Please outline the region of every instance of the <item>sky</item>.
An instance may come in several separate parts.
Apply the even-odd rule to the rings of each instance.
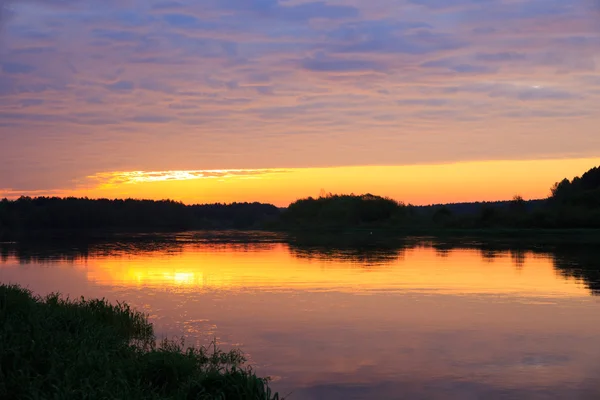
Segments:
[[[170,0],[0,0],[0,198],[27,195],[171,198],[191,203],[265,200],[283,206],[297,198],[332,192],[380,194],[419,204],[458,201],[507,199],[518,193],[529,198],[546,197],[552,182],[579,175],[600,162],[600,0]]]

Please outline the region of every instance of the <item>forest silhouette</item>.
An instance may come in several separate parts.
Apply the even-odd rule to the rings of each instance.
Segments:
[[[600,229],[600,167],[594,167],[579,177],[558,181],[551,189],[547,199],[526,201],[518,195],[509,201],[465,203],[423,206],[415,206],[372,194],[358,195],[341,195],[329,194],[297,200],[284,210],[270,204],[252,203],[190,205],[168,200],[160,201],[127,199],[122,200],[44,197],[22,197],[16,200],[3,199],[0,203],[0,239],[9,240],[20,237],[51,232],[74,232],[78,234],[95,231],[142,232],[224,229],[258,229],[292,231],[305,230],[383,229],[408,230],[412,229],[427,230],[560,229]]]
[[[356,227],[375,228],[379,227],[396,228],[453,229],[573,229],[600,228],[600,168],[596,167],[571,180],[565,179],[555,184],[550,190],[550,195],[547,199],[525,201],[522,197],[517,195],[510,201],[466,203],[423,206],[408,205],[388,198],[371,195],[328,195],[317,198],[301,199],[291,204],[281,215],[282,225],[286,227],[303,228],[335,228]]]

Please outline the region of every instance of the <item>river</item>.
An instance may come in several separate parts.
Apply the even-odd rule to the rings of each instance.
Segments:
[[[201,234],[171,234],[167,239],[113,240],[90,244],[0,244],[0,282],[22,284],[38,294],[57,292],[70,297],[103,297],[113,301],[125,301],[150,315],[158,337],[185,337],[187,345],[205,345],[216,339],[222,348],[241,347],[260,376],[272,376],[271,387],[292,400],[313,399],[586,399],[600,398],[600,301],[599,294],[600,249],[492,248],[471,243],[448,245],[417,239],[390,248],[305,246],[288,242],[273,235],[253,234],[250,239],[212,239]]]

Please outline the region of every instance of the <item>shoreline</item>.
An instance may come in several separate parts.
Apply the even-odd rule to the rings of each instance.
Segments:
[[[279,395],[271,391],[268,379],[256,376],[240,349],[224,352],[214,344],[208,347],[186,347],[182,341],[166,339],[158,342],[147,315],[133,309],[125,303],[111,304],[105,300],[81,298],[74,300],[54,294],[43,297],[35,295],[29,290],[16,285],[0,284],[0,335],[3,339],[0,357],[3,365],[12,367],[0,369],[0,398],[108,398],[161,400],[180,398],[201,398],[206,400],[228,398],[240,400],[280,400]]]
[[[596,243],[600,243],[600,228],[423,228],[413,227],[409,228],[368,226],[351,228],[335,227],[278,229],[268,228],[240,229],[187,229],[183,230],[171,229],[167,230],[155,229],[107,229],[93,230],[71,229],[49,230],[35,230],[23,232],[0,232],[0,244],[15,243],[24,241],[47,240],[63,240],[74,239],[81,240],[126,239],[167,239],[179,236],[190,236],[205,239],[214,239],[218,241],[264,241],[266,236],[271,241],[279,241],[284,242],[291,237],[326,237],[334,235],[344,237],[368,237],[379,238],[390,235],[394,238],[403,239],[409,238],[466,239],[472,238],[509,239],[554,239],[559,238],[571,240],[575,238],[587,240]]]

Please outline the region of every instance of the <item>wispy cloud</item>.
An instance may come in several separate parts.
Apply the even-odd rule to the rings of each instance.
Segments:
[[[57,197],[63,197],[68,196],[72,194],[72,192],[68,190],[59,189],[45,190],[15,190],[8,188],[0,188],[0,199],[15,199],[21,197],[38,197],[42,196]]]
[[[383,0],[372,1],[342,0],[108,0],[102,1],[0,0],[0,180],[3,186],[26,189],[69,184],[76,175],[92,175],[96,171],[201,171],[285,168],[316,166],[436,163],[476,159],[536,158],[595,155],[600,149],[597,128],[600,123],[600,90],[597,81],[600,46],[600,6],[593,0]]]
[[[114,186],[128,184],[135,184],[168,181],[179,181],[205,179],[230,179],[234,178],[253,179],[264,177],[273,174],[279,174],[289,172],[283,169],[232,169],[228,170],[211,170],[169,171],[133,171],[107,172],[97,173],[86,178],[101,187]]]

